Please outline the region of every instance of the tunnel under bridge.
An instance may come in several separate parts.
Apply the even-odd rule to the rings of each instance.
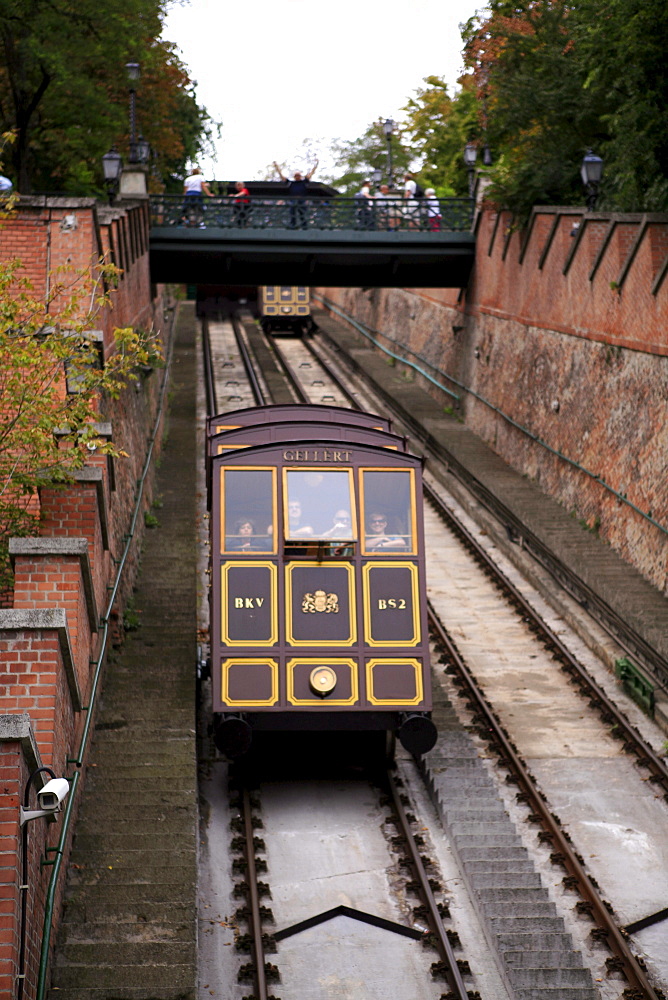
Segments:
[[[469,198],[440,199],[440,217],[436,219],[423,198],[408,205],[400,198],[366,204],[358,198],[252,198],[243,204],[233,198],[203,198],[201,202],[187,204],[182,196],[151,196],[150,260],[152,281],[212,285],[264,285],[273,284],[342,287],[466,287],[475,256],[475,237],[471,230],[472,204]]]

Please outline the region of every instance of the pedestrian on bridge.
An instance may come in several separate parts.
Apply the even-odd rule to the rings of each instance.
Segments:
[[[250,210],[250,195],[245,183],[238,180],[235,184],[236,192],[234,196],[234,215],[235,225],[241,228],[247,226]]]
[[[186,225],[199,225],[199,228],[205,228],[203,218],[203,195],[205,194],[209,197],[213,197],[207,183],[204,179],[200,167],[195,167],[192,172],[184,181],[184,200],[182,210],[182,223]]]
[[[290,228],[307,228],[307,207],[304,199],[308,192],[308,185],[318,165],[318,159],[308,173],[304,177],[299,171],[295,171],[293,180],[289,180],[282,172],[275,161],[274,166],[281,179],[288,184],[288,196],[296,200],[290,205]]]
[[[442,218],[441,213],[440,201],[436,196],[436,191],[432,188],[428,188],[425,192],[425,203],[427,210],[428,223],[430,231],[440,231]]]

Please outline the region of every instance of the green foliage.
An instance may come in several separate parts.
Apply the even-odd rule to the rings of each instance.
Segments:
[[[388,145],[381,121],[370,124],[363,135],[357,139],[348,141],[337,140],[331,149],[335,159],[336,170],[331,182],[344,194],[353,195],[359,191],[365,178],[370,177],[375,168],[380,170],[386,183],[388,170]],[[403,177],[414,157],[413,151],[406,145],[399,131],[392,136],[392,168],[395,186],[403,187]]]
[[[564,0],[493,0],[483,15],[470,20],[463,28],[467,77],[474,85],[478,108],[477,143],[488,141],[496,156],[488,194],[504,207],[511,209],[521,225],[535,204],[582,204],[585,199],[578,169],[588,147],[603,157],[605,164],[599,207],[627,211],[668,209],[668,74],[664,55],[668,38],[668,8],[657,0],[580,0],[576,5]]]
[[[172,45],[160,39],[166,0],[109,0],[103,5],[87,0],[0,0],[0,130],[15,130],[11,175],[17,190],[27,194],[33,189],[88,194],[103,192],[100,158],[115,143],[126,156],[128,147],[128,83],[124,64],[139,61],[142,72],[136,93],[138,127],[156,152],[156,169],[165,177],[181,172],[211,134],[212,125],[205,111],[197,105],[193,86]]]
[[[463,79],[461,89],[454,98],[449,97],[444,79],[430,75],[423,80],[427,87],[419,88],[406,105],[406,134],[410,137],[414,155],[418,155],[423,161],[420,177],[423,185],[434,187],[438,196],[464,195],[468,194],[468,177],[463,161],[462,152],[467,142],[476,134],[478,125],[478,112],[475,90],[471,76]]]
[[[102,284],[110,285],[115,280],[116,268],[100,265],[94,273],[64,270],[52,275],[48,301],[37,300],[18,260],[0,263],[0,591],[12,581],[7,555],[9,537],[36,533],[38,526],[38,491],[42,486],[68,482],[74,469],[82,467],[93,446],[100,453],[123,454],[98,436],[95,424],[105,419],[101,409],[105,399],[117,398],[139,368],[160,350],[155,340],[130,328],[114,330],[114,346],[100,365],[99,345],[87,336],[87,331],[95,328],[99,312],[109,303]]]

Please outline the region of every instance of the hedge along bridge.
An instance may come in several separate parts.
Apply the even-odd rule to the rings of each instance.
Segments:
[[[471,231],[473,204],[470,198],[440,198],[441,217],[438,229],[424,198],[409,203],[398,197],[386,201],[341,197],[323,185],[310,185],[320,189],[317,196],[295,198],[276,191],[256,193],[250,184],[251,196],[244,202],[229,196],[187,200],[181,195],[151,195],[150,263],[152,281],[197,284],[297,284],[343,287],[466,287],[475,256],[475,237]]]

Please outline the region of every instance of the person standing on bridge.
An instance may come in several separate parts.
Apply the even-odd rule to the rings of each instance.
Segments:
[[[250,195],[245,182],[237,181],[235,185],[236,192],[234,196],[234,213],[235,225],[242,228],[247,225],[250,209]]]
[[[184,181],[184,200],[182,210],[182,224],[198,225],[196,221],[192,221],[192,218],[199,219],[199,228],[205,228],[203,220],[203,195],[205,194],[209,197],[214,197],[203,177],[199,167],[195,167],[192,172]]]
[[[433,188],[428,188],[425,192],[425,203],[427,210],[428,223],[430,231],[440,231],[442,218],[440,203]]]
[[[307,218],[307,212],[304,200],[308,191],[308,185],[318,165],[318,159],[308,173],[304,177],[298,170],[294,174],[294,180],[289,180],[274,161],[274,166],[281,179],[288,184],[288,197],[296,199],[290,207],[290,228],[306,228]]]

